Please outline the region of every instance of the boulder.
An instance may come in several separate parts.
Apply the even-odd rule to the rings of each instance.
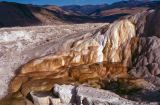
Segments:
[[[49,97],[47,96],[41,96],[36,94],[32,92],[30,93],[33,99],[34,105],[49,105],[50,104],[49,99]]]
[[[132,101],[121,97],[118,95],[110,91],[106,90],[98,89],[90,87],[86,85],[82,85],[75,87],[77,86],[67,85],[55,85],[54,92],[54,94],[60,95],[59,96],[61,100],[62,104],[67,104],[84,105],[116,105],[148,105],[152,104],[155,105],[159,105],[155,102],[154,104],[152,103],[145,103],[148,101],[140,102]],[[139,96],[137,95],[140,99],[143,99],[145,97]],[[152,96],[151,91],[150,93],[146,93],[147,95],[151,94]],[[138,93],[141,95],[142,95],[142,93]],[[71,92],[72,90],[73,92]],[[136,96],[136,94],[134,95]],[[74,88],[74,91],[73,90]]]
[[[46,92],[48,93],[34,92],[30,92],[30,94],[33,100],[34,105],[62,105],[61,100],[58,98],[54,98],[54,97],[49,94],[51,93]]]
[[[96,103],[97,103],[96,105],[111,105],[109,104],[116,105],[139,105],[139,103],[137,102],[132,101],[122,98],[118,95],[112,92],[105,90],[92,88],[90,87],[80,86],[76,88],[77,93],[76,97],[78,105],[82,105],[80,104],[87,105],[94,105]]]
[[[69,104],[70,103],[74,103],[75,99],[76,91],[75,90],[75,86],[69,85],[57,85],[57,83],[54,87],[54,94],[58,95],[62,103]]]

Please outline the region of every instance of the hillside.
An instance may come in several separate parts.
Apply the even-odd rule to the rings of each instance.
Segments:
[[[102,9],[108,6],[108,4],[105,4],[101,5],[83,5],[85,6],[75,5],[63,6],[61,7],[64,11],[65,10],[69,12],[76,13],[80,15],[88,15],[99,9]]]
[[[132,15],[141,12],[146,11],[146,10],[158,7],[160,3],[155,1],[151,2],[141,2],[137,1],[133,2],[129,1],[128,2],[124,1],[125,2],[120,2],[114,3],[110,5],[106,4],[98,5],[83,5],[85,6],[73,5],[60,7],[53,5],[43,5],[45,6],[36,5],[22,4],[10,2],[0,2],[0,16],[1,14],[0,21],[0,27],[4,27],[21,26],[25,26],[44,25],[63,24],[68,24],[87,23],[95,23],[108,22],[112,22],[120,18],[128,15]]]
[[[56,6],[52,6],[46,7],[31,5],[22,4],[10,2],[0,2],[0,16],[1,14],[0,21],[0,27],[4,27],[19,26],[24,26],[41,25],[49,25],[58,24],[77,23],[94,22],[103,22],[104,20],[97,18],[93,18],[89,16],[85,16],[81,15],[80,16],[75,13],[71,13],[63,10],[60,8]]]
[[[122,1],[114,3],[108,6],[101,9],[96,10],[92,13],[89,15],[98,16],[108,16],[122,14],[131,15],[144,11],[148,9],[152,9],[158,7],[160,4],[160,2],[158,1],[150,1],[146,2],[135,0],[136,1],[132,0],[134,1]]]
[[[35,5],[27,5],[15,3],[7,2],[1,2],[0,5],[0,15],[1,13],[0,20],[0,25],[3,26],[22,26],[35,25],[48,24],[52,23],[52,24],[56,23],[60,23],[62,20],[58,18],[57,14],[56,16],[56,11],[49,11],[49,10],[34,6]]]

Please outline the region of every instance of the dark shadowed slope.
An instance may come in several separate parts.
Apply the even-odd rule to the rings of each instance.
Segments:
[[[35,25],[46,24],[50,24],[57,23],[61,21],[58,17],[56,13],[56,11],[50,11],[46,9],[36,6],[30,5],[26,5],[17,3],[5,2],[1,2],[0,5],[0,26],[5,26],[3,27],[12,26],[26,26]]]
[[[26,5],[13,3],[1,2],[0,5],[0,26],[9,26],[26,25],[39,24],[40,22],[33,14],[32,12]]]

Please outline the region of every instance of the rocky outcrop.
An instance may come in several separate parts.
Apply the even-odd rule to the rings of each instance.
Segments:
[[[136,41],[132,39],[134,39],[135,35],[135,27],[130,21],[127,20],[117,21],[110,25],[111,26],[105,26],[104,28],[108,27],[108,30],[103,34],[103,29],[97,30],[99,31],[92,35],[85,34],[78,37],[72,37],[66,41],[62,42],[61,48],[53,55],[46,56],[39,59],[36,59],[28,63],[21,68],[19,75],[13,81],[11,85],[11,92],[17,92],[20,90],[25,97],[30,91],[40,90],[38,91],[50,90],[53,84],[58,83],[72,83],[70,82],[79,83],[86,83],[92,86],[97,87],[105,87],[104,81],[108,82],[109,81],[115,81],[122,78],[123,79],[129,78],[127,71],[127,67],[131,65],[132,51],[134,47],[132,43]],[[24,79],[18,80],[23,77]],[[17,84],[15,88],[15,83]],[[45,83],[45,85],[41,84]]]
[[[146,18],[146,22],[147,21],[145,25],[145,34],[148,36],[155,36],[160,37],[160,29],[159,31],[160,22],[159,17],[160,19],[160,8],[158,9],[156,9],[153,13],[149,14]]]
[[[160,76],[160,71],[159,67],[160,69],[159,63],[160,65],[159,58],[160,58],[159,56],[160,46],[159,48],[160,39],[158,37],[154,36],[155,37],[150,37],[146,38],[144,37],[140,39],[140,43],[139,44],[136,52],[136,56],[133,60],[134,64],[134,68],[130,71],[134,76],[138,78],[143,77],[145,78],[159,87],[160,85],[160,81],[159,74]]]
[[[141,103],[133,101],[128,100],[123,98],[116,94],[109,91],[101,90],[102,89],[97,89],[82,85],[77,87],[72,85],[55,85],[53,93],[55,93],[59,98],[54,98],[54,96],[50,97],[53,101],[52,103],[48,103],[50,99],[46,97],[49,97],[47,96],[43,97],[36,95],[31,95],[35,103],[37,100],[41,100],[34,104],[35,105],[44,105],[43,103],[45,103],[45,105],[67,105],[73,104],[78,105],[101,105],[99,104],[106,105],[111,105],[109,104],[116,105],[147,105],[151,104],[158,105],[158,103],[147,103],[141,102]],[[60,99],[60,101],[56,101],[59,100]],[[37,104],[38,103],[40,104]]]
[[[83,24],[67,25],[41,26],[31,27],[27,27],[21,28],[23,27],[8,28],[4,28],[0,29],[0,35],[1,33],[0,40],[0,56],[0,74],[1,78],[0,80],[1,86],[0,84],[1,89],[0,94],[0,98],[9,93],[7,91],[8,89],[8,85],[15,74],[18,74],[19,70],[18,71],[19,67],[20,67],[28,62],[33,59],[48,55],[49,54],[57,52],[57,51],[64,41],[64,40],[75,37],[80,37],[81,39],[81,34],[89,35],[93,34],[89,31],[99,28],[98,27],[105,25],[100,23],[101,24]]]
[[[74,66],[84,64],[91,64],[99,62],[107,61],[108,62],[117,62],[121,63],[125,66],[129,66],[131,62],[131,55],[132,51],[131,47],[132,47],[131,43],[131,39],[135,37],[135,28],[133,24],[129,21],[127,20],[123,20],[121,21],[117,21],[110,25],[108,30],[104,33],[101,33],[101,31],[99,31],[95,34],[90,36],[82,35],[81,37],[77,38],[72,38],[68,40],[64,41],[57,53],[57,55],[55,54],[52,56],[48,56],[30,62],[22,67],[21,73],[25,73],[37,71],[53,71],[63,66]]]
[[[160,32],[159,31],[160,21],[159,23],[160,14],[159,16],[160,12],[160,9],[159,8],[155,9],[144,11],[135,15],[124,17],[130,20],[131,22],[135,24],[136,30],[136,35],[140,37],[148,37],[155,36],[159,37]]]
[[[100,81],[105,81],[116,80],[119,78],[128,78],[127,71],[127,66],[131,65],[132,51],[135,40],[133,40],[135,36],[135,27],[130,21],[126,20],[117,21],[112,24],[101,29],[97,32],[93,34],[88,33],[77,37],[71,37],[67,38],[68,40],[63,41],[58,45],[59,49],[54,53],[56,54],[43,57],[42,58],[33,60],[22,67],[20,71],[19,76],[13,80],[13,86],[15,82],[17,87],[13,87],[13,92],[17,92],[22,86],[21,92],[22,90],[23,95],[27,95],[28,91],[35,90],[35,87],[40,87],[36,89],[39,90],[44,89],[49,90],[53,84],[58,82],[61,83],[68,83],[70,81],[81,83],[84,83],[88,81],[88,79],[95,79],[94,82],[88,83],[93,85],[98,86],[96,82],[97,80],[99,85]],[[108,27],[108,31],[103,30]],[[42,85],[45,81],[47,85]],[[23,77],[24,79],[18,80]],[[27,77],[33,77],[31,79]],[[37,73],[40,74],[38,77]],[[33,84],[35,85],[30,85]]]
[[[136,33],[139,37],[139,41],[137,46],[137,50],[136,50],[132,61],[133,65],[132,67],[131,74],[138,78],[144,78],[148,81],[152,82],[154,84],[159,87],[160,82],[159,77],[159,33],[160,35],[158,26],[159,27],[160,26],[159,21],[160,16],[159,9],[155,9],[157,10],[151,10],[141,13],[138,14],[128,18],[135,24],[136,28]]]
[[[31,97],[33,101],[33,104],[36,105],[60,105],[61,102],[59,98],[55,98],[51,96],[53,95],[50,95],[50,93],[45,92],[47,93],[42,93],[30,92]]]
[[[126,105],[130,105],[128,104],[133,105],[131,104],[135,105],[139,103],[134,102],[121,98],[119,98],[121,97],[109,91],[95,89],[93,88],[81,86],[80,86],[76,89],[77,91],[77,98],[79,105],[81,104],[86,105],[101,104],[110,105],[108,104],[118,105],[122,105],[120,104]]]
[[[124,19],[116,21],[92,32],[91,31],[80,34],[74,33],[71,35],[61,38],[54,43],[48,43],[45,47],[48,51],[44,51],[43,45],[39,47],[39,50],[33,50],[37,53],[33,52],[32,58],[38,58],[33,60],[26,58],[28,60],[22,60],[24,65],[20,68],[19,68],[15,78],[14,78],[10,84],[9,91],[13,96],[17,98],[19,93],[23,97],[27,97],[30,92],[39,92],[50,91],[53,87],[54,84],[73,84],[77,86],[81,84],[85,84],[94,87],[98,88],[109,89],[117,93],[126,95],[126,97],[130,97],[130,94],[140,92],[140,97],[143,95],[143,90],[148,91],[144,93],[147,97],[154,94],[149,94],[151,93],[158,92],[157,97],[159,94],[159,67],[159,57],[158,53],[159,49],[159,39],[155,33],[153,36],[149,37],[150,35],[146,30],[146,25],[144,25],[148,23],[148,20],[140,22],[137,20],[142,18],[144,20],[150,15],[157,12],[153,11],[149,11],[141,14],[138,14],[133,17],[128,17]],[[138,104],[136,103],[122,99],[118,96],[114,95],[112,96],[120,98],[113,98],[114,100],[110,100],[110,98],[106,96],[111,94],[102,92],[98,91],[97,95],[99,96],[103,93],[108,94],[104,97],[99,98],[89,91],[91,90],[86,88],[83,91],[79,88],[76,87],[76,92],[79,96],[80,103],[84,102],[85,104],[100,103],[108,104],[109,103],[118,104],[122,103],[126,104]],[[75,92],[75,87],[71,86],[67,87],[56,86],[54,91],[56,95],[58,95],[63,103],[70,103],[73,96],[72,92]],[[38,97],[31,93],[35,103],[41,103]],[[51,100],[48,96],[46,97],[41,97],[46,101]],[[95,97],[94,98],[87,96],[88,94]],[[24,64],[25,61],[30,61],[28,63]],[[26,53],[21,53],[25,55],[31,52]],[[153,101],[156,102],[160,100],[158,99]],[[13,66],[12,62],[9,63]],[[96,90],[92,89],[94,90],[96,94]],[[43,51],[40,49],[43,48]],[[104,100],[108,100],[107,102]]]
[[[69,85],[68,86],[64,85],[60,86],[61,85],[55,85],[54,88],[54,94],[55,94],[60,97],[61,102],[67,104],[71,103],[75,103],[76,97],[75,99],[76,95],[76,91],[75,86]]]

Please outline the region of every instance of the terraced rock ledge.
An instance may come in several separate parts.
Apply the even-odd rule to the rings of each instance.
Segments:
[[[102,104],[106,105],[110,104],[117,105],[147,105],[152,104],[158,105],[160,102],[160,95],[159,88],[160,90],[159,63],[159,57],[158,53],[160,49],[158,42],[159,40],[159,30],[157,30],[157,23],[150,31],[157,31],[151,35],[148,26],[153,17],[156,19],[160,16],[158,10],[151,10],[131,16],[116,21],[110,24],[98,24],[93,27],[88,27],[88,30],[85,31],[81,30],[76,32],[72,29],[76,28],[69,25],[70,31],[66,30],[69,34],[54,41],[53,35],[49,40],[47,36],[44,40],[47,43],[38,44],[43,40],[39,41],[31,39],[27,40],[28,44],[26,46],[24,41],[20,40],[21,44],[16,41],[15,47],[6,49],[8,56],[2,55],[1,60],[4,62],[0,72],[5,73],[2,71],[7,70],[9,74],[9,78],[1,78],[3,90],[0,94],[1,96],[8,95],[2,99],[1,104],[8,105],[24,105],[28,104],[41,105],[48,105],[53,104],[57,105],[62,104],[66,105],[71,104],[95,105]],[[38,33],[42,36],[47,33]],[[2,49],[7,46],[3,43]],[[6,85],[3,80],[8,80]],[[74,25],[77,26],[83,27],[83,25]],[[25,47],[20,47],[22,43]],[[51,26],[50,30],[54,31]],[[15,53],[8,51],[10,50],[15,52]],[[140,23],[139,19],[143,20]],[[10,79],[15,74],[14,78]],[[10,88],[3,88],[8,86]],[[85,30],[85,24],[83,29]],[[18,36],[17,39],[21,39]]]

